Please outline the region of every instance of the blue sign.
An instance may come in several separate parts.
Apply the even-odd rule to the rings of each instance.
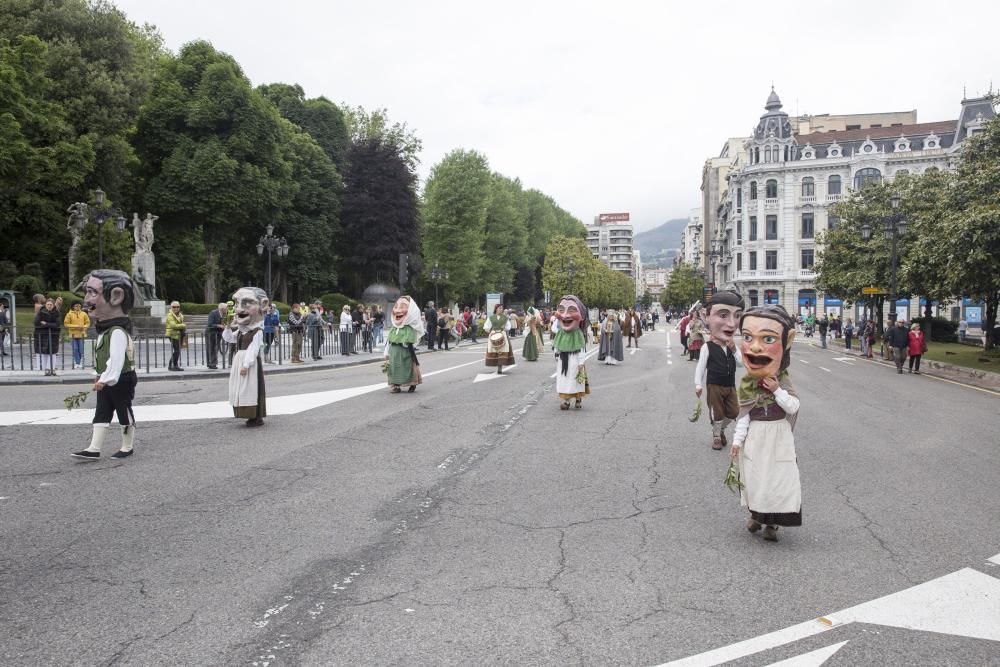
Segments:
[[[926,298],[922,297],[919,300],[919,305],[922,306],[926,306],[927,304]],[[931,305],[935,306],[939,305],[939,301],[934,299],[931,303]]]
[[[799,296],[799,306],[811,306],[815,305],[815,297],[809,296]]]
[[[969,297],[964,297],[962,301],[964,306],[972,306],[976,305],[981,306],[985,304],[985,301],[981,299],[975,302]]]
[[[897,306],[901,306],[908,307],[911,300],[907,299],[898,299],[896,303]]]
[[[843,306],[843,300],[838,298],[830,297],[825,297],[824,302],[825,306]]]
[[[981,307],[975,306],[967,307],[965,313],[966,317],[965,318],[969,326],[974,326],[978,327],[982,325],[982,311]]]

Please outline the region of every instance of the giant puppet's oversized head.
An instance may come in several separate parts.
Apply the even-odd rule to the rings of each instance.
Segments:
[[[714,293],[704,307],[705,315],[704,319],[712,337],[725,344],[729,343],[738,329],[741,316],[745,306],[743,297],[734,291],[725,290]]]
[[[794,321],[781,305],[766,305],[751,308],[744,313],[740,321],[740,329],[742,336],[741,349],[742,359],[748,375],[759,380],[766,378],[777,378],[780,372],[786,370],[790,364],[790,350],[795,334]]]
[[[257,287],[242,287],[235,292],[232,297],[235,309],[233,323],[243,330],[258,328],[262,325],[264,313],[262,304],[267,301],[266,291]]]
[[[107,269],[98,269],[92,271],[83,279],[84,303],[92,318],[99,322],[106,321],[126,316],[133,306],[135,301],[135,288],[128,274],[122,271]]]
[[[556,316],[560,322],[560,329],[568,332],[581,328],[586,328],[588,325],[588,311],[586,307],[579,298],[574,295],[565,295],[560,300],[556,308]]]
[[[391,310],[391,318],[393,323],[396,327],[400,327],[404,326],[410,306],[411,300],[408,296],[401,296],[395,302]]]

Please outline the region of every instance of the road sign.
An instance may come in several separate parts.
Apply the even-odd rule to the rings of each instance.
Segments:
[[[861,290],[863,294],[877,295],[888,294],[888,290],[883,288],[873,287],[866,287]]]

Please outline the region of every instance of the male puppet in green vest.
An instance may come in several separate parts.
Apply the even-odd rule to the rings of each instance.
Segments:
[[[113,415],[117,414],[118,421],[122,428],[121,449],[110,457],[114,459],[125,459],[133,454],[135,423],[132,407],[137,376],[133,368],[133,343],[130,333],[132,326],[128,313],[135,301],[134,285],[127,274],[118,270],[97,269],[84,278],[84,302],[98,333],[95,355],[95,369],[98,376],[93,388],[97,396],[97,405],[93,423],[92,441],[86,449],[71,455],[87,461],[100,460],[101,448]]]

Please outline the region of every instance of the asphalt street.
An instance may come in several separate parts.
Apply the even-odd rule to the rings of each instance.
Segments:
[[[39,411],[0,429],[0,665],[656,665],[690,658],[689,664],[769,665],[798,657],[800,665],[996,665],[1000,649],[1000,395],[927,376],[897,375],[895,369],[796,342],[791,372],[803,406],[794,432],[804,494],[802,528],[781,529],[777,544],[748,533],[738,498],[723,486],[729,451],[713,452],[707,416],[692,424],[694,364],[681,357],[677,334],[660,328],[615,367],[587,361],[593,391],[580,410],[559,411],[551,352],[494,376],[482,365],[483,346],[420,355],[425,380],[415,394],[389,395],[377,364],[267,377],[267,390],[277,412],[254,430],[205,406],[227,399],[225,378],[139,383],[136,404],[149,411],[137,429],[136,455],[121,462],[79,463],[68,455],[90,441],[86,413],[74,415],[81,423],[47,423],[73,385],[0,387],[0,414]],[[113,428],[104,449],[112,454],[119,437]]]

